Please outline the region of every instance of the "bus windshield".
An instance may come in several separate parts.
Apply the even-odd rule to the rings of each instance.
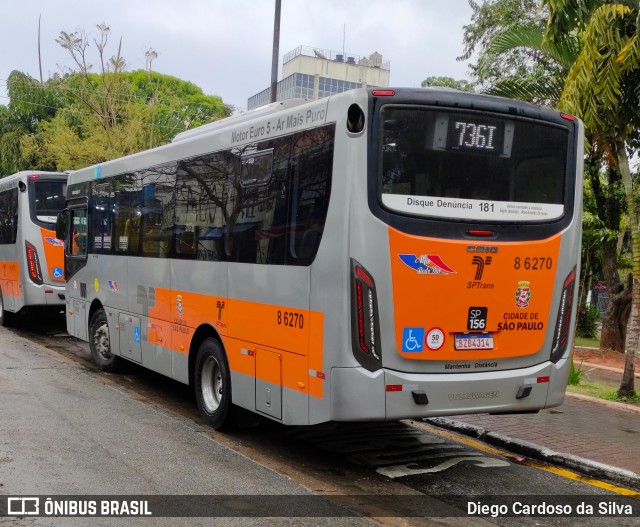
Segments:
[[[66,193],[66,182],[58,180],[37,180],[34,184],[34,204],[35,216],[38,221],[49,224],[55,224],[58,212],[62,211],[65,207]]]
[[[545,122],[507,117],[486,112],[468,112],[409,106],[388,105],[382,111],[382,177],[381,202],[387,209],[411,215],[466,220],[509,221],[527,222],[556,220],[564,214],[568,134],[562,127]]]

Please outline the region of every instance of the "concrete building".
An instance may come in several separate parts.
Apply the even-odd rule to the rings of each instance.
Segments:
[[[277,85],[277,101],[294,98],[302,98],[313,100],[348,90],[366,86],[385,87],[389,86],[390,66],[389,62],[383,62],[381,53],[376,52],[367,57],[304,46],[300,46],[283,56],[282,78]],[[269,104],[271,92],[270,87],[247,99],[247,106],[249,110]]]

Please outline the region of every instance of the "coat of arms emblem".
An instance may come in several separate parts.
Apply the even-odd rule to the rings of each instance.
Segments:
[[[530,299],[531,298],[530,283],[529,281],[519,281],[515,296],[516,302],[516,306],[520,309],[524,309],[529,307]]]
[[[183,316],[183,304],[182,295],[177,295],[176,300],[176,304],[178,316],[181,317]]]

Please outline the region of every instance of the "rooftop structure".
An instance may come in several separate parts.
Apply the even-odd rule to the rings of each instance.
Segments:
[[[382,55],[376,51],[367,57],[348,53],[331,51],[305,46],[300,46],[283,56],[282,78],[277,84],[277,101],[295,98],[314,100],[352,89],[369,86],[384,87],[389,86],[390,63],[382,61]],[[271,96],[271,88],[268,88],[248,99],[248,110],[269,104]]]

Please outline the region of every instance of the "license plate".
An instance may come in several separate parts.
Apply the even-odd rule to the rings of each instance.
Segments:
[[[494,345],[493,335],[490,333],[479,333],[475,334],[455,334],[455,350],[474,350],[493,349]]]

